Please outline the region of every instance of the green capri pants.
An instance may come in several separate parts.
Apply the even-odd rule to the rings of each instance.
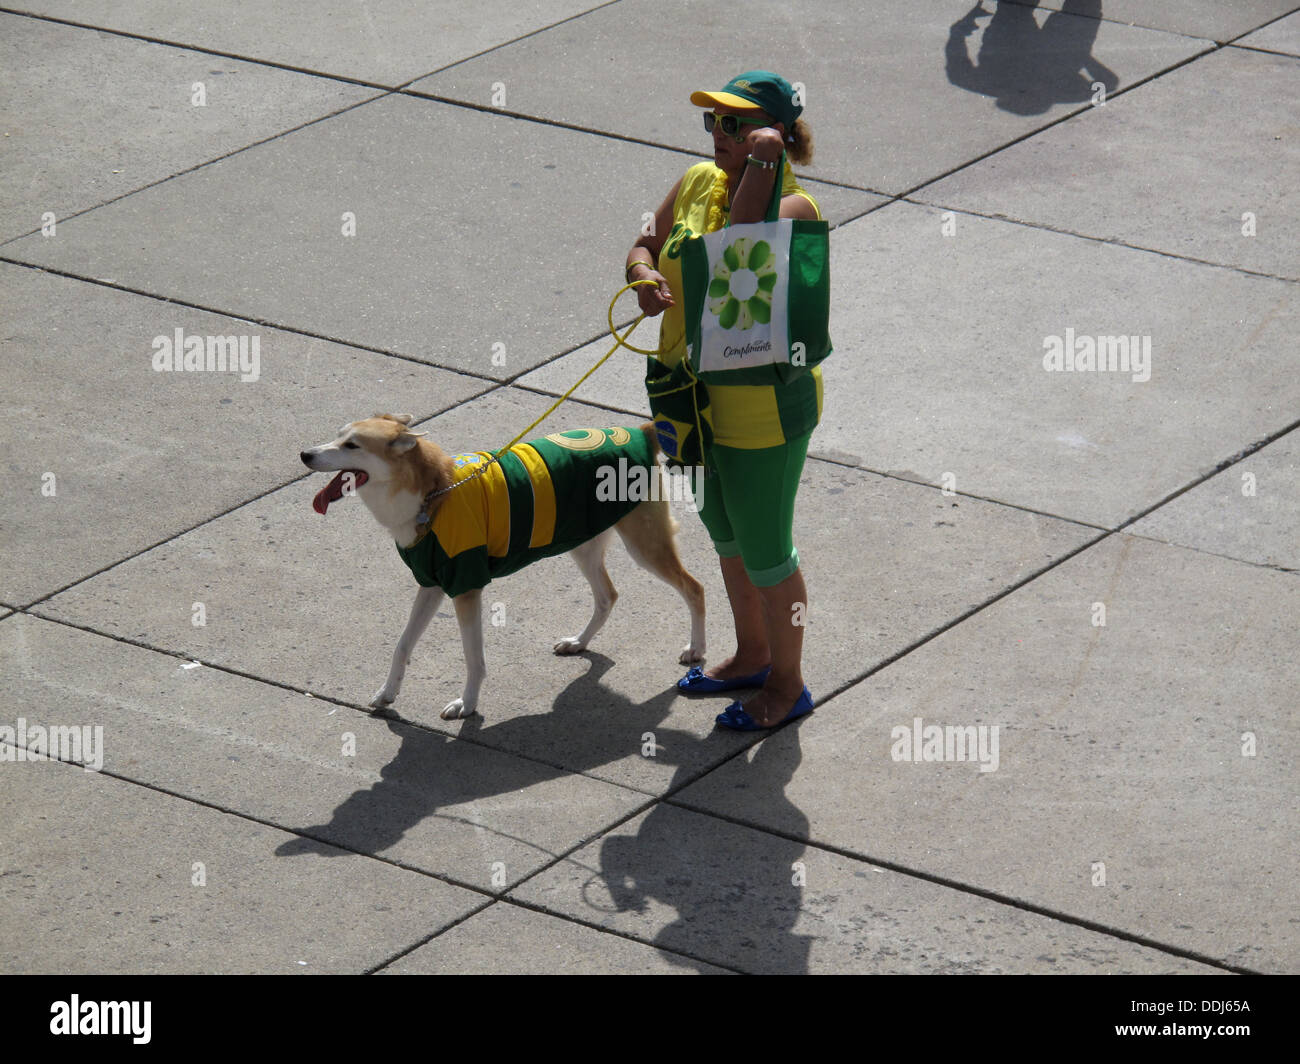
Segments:
[[[756,587],[777,586],[799,568],[799,558],[793,542],[794,505],[811,432],[771,448],[742,449],[713,445],[705,456],[706,475],[698,511],[720,557],[741,557],[749,578]]]

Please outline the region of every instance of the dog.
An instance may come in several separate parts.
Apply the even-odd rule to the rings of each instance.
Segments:
[[[613,503],[601,488],[612,463],[625,462],[620,471],[641,467],[653,478],[663,478],[655,427],[570,430],[514,446],[498,458],[486,452],[451,456],[410,427],[411,415],[381,414],[345,425],[335,441],[300,452],[301,461],[311,470],[338,473],[312,500],[317,513],[326,514],[329,503],[355,493],[393,538],[400,555],[421,585],[393,655],[387,679],[368,704],[379,713],[396,701],[411,654],[446,593],[452,598],[465,656],[466,679],[462,694],[440,712],[445,721],[475,715],[486,673],[481,614],[481,592],[486,583],[551,554],[570,552],[592,589],[595,608],[581,634],[558,640],[553,652],[568,656],[585,650],[607,619],[617,596],[603,561],[612,534],[617,531],[635,562],[679,591],[690,611],[690,637],[678,660],[684,665],[705,660],[705,610],[703,586],[681,565],[666,490],[622,491]]]

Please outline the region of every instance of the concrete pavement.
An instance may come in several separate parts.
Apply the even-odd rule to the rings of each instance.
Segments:
[[[0,624],[0,972],[832,972],[1195,973],[1300,971],[1296,776],[1300,593],[1300,257],[1299,6],[1289,0],[1023,3],[832,1],[805,9],[763,0],[445,5],[409,3],[168,5],[37,0],[0,9],[0,347],[3,351]],[[368,713],[413,593],[409,575],[363,506],[346,499],[319,518],[297,453],[374,410],[407,411],[448,451],[501,447],[606,351],[605,312],[644,214],[709,147],[688,93],[759,66],[803,82],[818,151],[805,180],[832,223],[832,336],[824,418],[811,443],[795,525],[810,596],[804,670],[819,709],[797,724],[757,738],[713,730],[726,699],[676,695],[687,614],[675,595],[611,550],[619,607],[587,654],[555,658],[550,643],[580,628],[590,596],[575,566],[559,558],[489,586],[483,715],[451,724],[437,716],[464,676],[459,639],[445,605],[415,655],[392,720]],[[647,413],[636,357],[619,352],[538,431],[633,422]],[[177,333],[257,341],[242,372],[155,372],[155,339]],[[730,617],[714,554],[697,516],[677,502],[683,560],[707,586],[710,657],[729,654]],[[1123,372],[1051,364],[1052,349],[1112,348],[1119,337],[1134,359]]]

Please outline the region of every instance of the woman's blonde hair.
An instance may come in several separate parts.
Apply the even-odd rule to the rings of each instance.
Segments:
[[[788,157],[792,163],[800,165],[807,165],[812,162],[814,145],[812,132],[806,121],[797,117],[788,133],[793,139],[793,143],[788,143],[786,147]]]

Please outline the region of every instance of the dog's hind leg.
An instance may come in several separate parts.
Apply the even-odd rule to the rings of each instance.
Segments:
[[[408,621],[393,654],[389,673],[385,684],[372,698],[369,705],[374,708],[384,708],[391,704],[398,695],[411,654],[435,613],[443,597],[442,589],[435,587],[421,587],[417,592]]]
[[[638,506],[614,526],[634,560],[642,567],[675,588],[686,602],[690,615],[690,640],[679,656],[680,664],[701,663],[705,658],[705,599],[703,587],[683,566],[675,542],[676,523],[671,515],[666,493],[660,491],[658,499],[652,498]],[[655,469],[655,475],[662,476],[661,470]]]
[[[585,649],[606,621],[618,596],[605,567],[604,560],[606,549],[612,534],[611,530],[607,530],[570,552],[591,587],[594,601],[592,617],[580,635],[559,640],[554,645],[554,652],[559,655],[577,654]]]

